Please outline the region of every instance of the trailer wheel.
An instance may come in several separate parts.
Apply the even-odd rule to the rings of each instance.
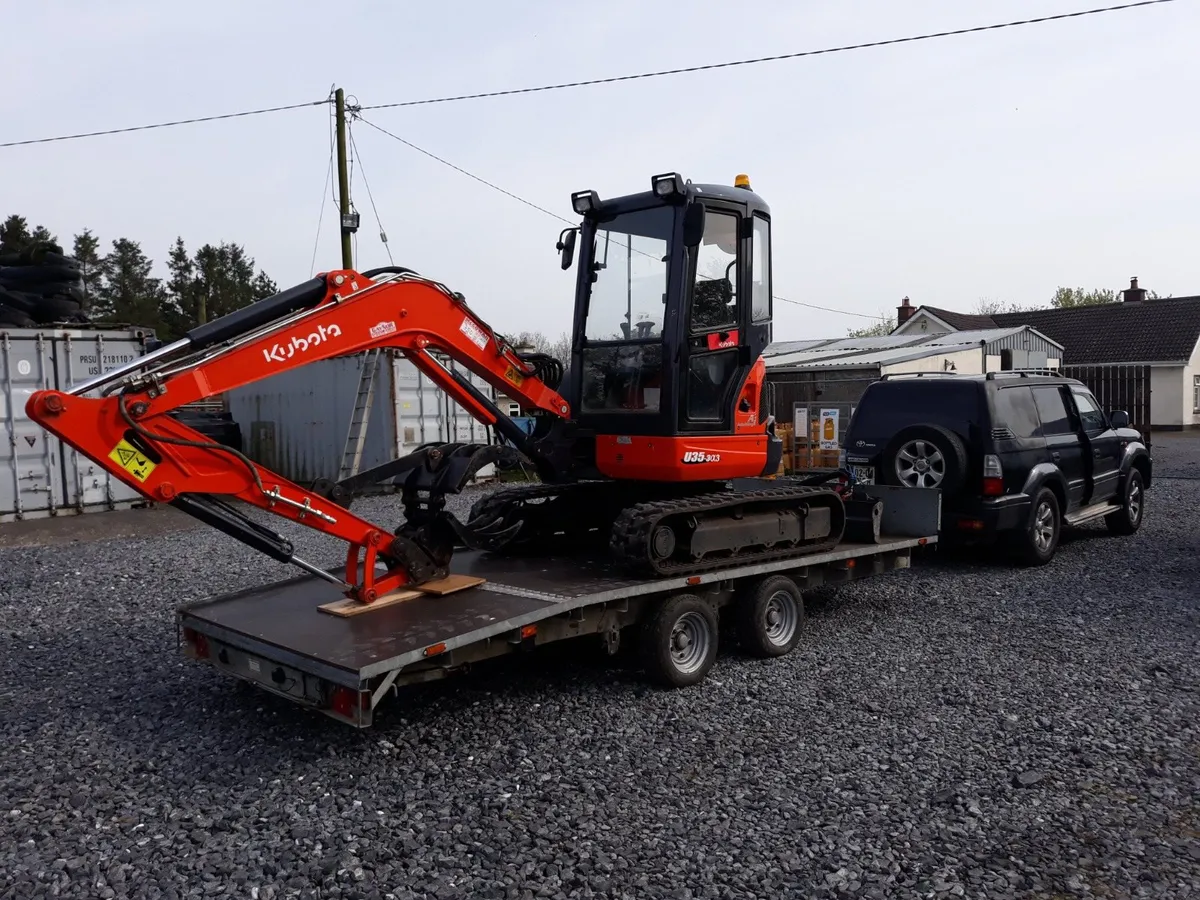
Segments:
[[[703,680],[715,662],[718,642],[718,617],[712,606],[694,595],[684,594],[670,597],[658,604],[645,621],[639,641],[643,665],[649,678],[657,683],[671,687],[683,687],[693,685]]]
[[[806,620],[802,593],[793,580],[785,576],[773,576],[760,581],[741,598],[734,608],[739,643],[749,654],[762,658],[783,656],[792,651],[799,641]]]

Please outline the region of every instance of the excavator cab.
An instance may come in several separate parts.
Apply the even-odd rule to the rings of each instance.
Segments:
[[[581,429],[596,436],[597,466],[603,474],[616,477],[692,480],[677,474],[696,458],[715,463],[723,451],[727,466],[699,465],[709,478],[754,475],[764,468],[766,434],[761,412],[762,354],[771,338],[770,210],[741,174],[733,185],[693,184],[674,172],[652,177],[649,191],[603,200],[592,190],[572,194],[572,206],[581,217],[572,354],[564,394]],[[636,438],[731,437],[742,434],[761,436],[763,442],[741,448],[754,457],[741,457],[733,446],[684,449],[676,440],[648,444]],[[576,244],[575,228],[559,237],[564,269],[569,267]]]

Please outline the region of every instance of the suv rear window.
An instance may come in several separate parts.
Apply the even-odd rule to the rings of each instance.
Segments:
[[[1030,438],[1039,436],[1040,422],[1035,408],[1034,397],[1029,387],[1023,386],[1001,387],[995,392],[994,407],[995,420],[994,427],[1006,427],[1018,438]]]
[[[916,422],[939,424],[965,436],[970,426],[977,426],[980,422],[980,390],[976,383],[915,378],[902,380],[876,382],[869,386],[855,412],[851,426],[856,435],[879,437],[888,436]]]

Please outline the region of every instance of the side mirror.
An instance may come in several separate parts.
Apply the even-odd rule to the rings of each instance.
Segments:
[[[568,270],[572,265],[577,236],[577,230],[574,228],[569,228],[560,233],[559,239],[556,245],[556,249],[560,252],[562,258],[561,267],[564,270]]]
[[[705,224],[705,208],[700,202],[694,201],[687,206],[684,216],[683,227],[683,242],[685,247],[693,248],[699,245],[703,236]]]
[[[1115,428],[1125,428],[1129,427],[1130,421],[1128,413],[1123,410],[1116,410],[1111,412],[1110,417],[1111,424]]]

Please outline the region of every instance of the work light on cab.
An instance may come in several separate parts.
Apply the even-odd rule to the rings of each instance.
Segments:
[[[572,195],[572,206],[575,212],[580,215],[586,215],[596,209],[599,205],[599,200],[597,192],[593,190],[574,192]]]
[[[685,185],[682,176],[677,173],[666,173],[653,176],[651,180],[653,190],[656,195],[665,199],[675,196],[682,196],[685,191]]]

